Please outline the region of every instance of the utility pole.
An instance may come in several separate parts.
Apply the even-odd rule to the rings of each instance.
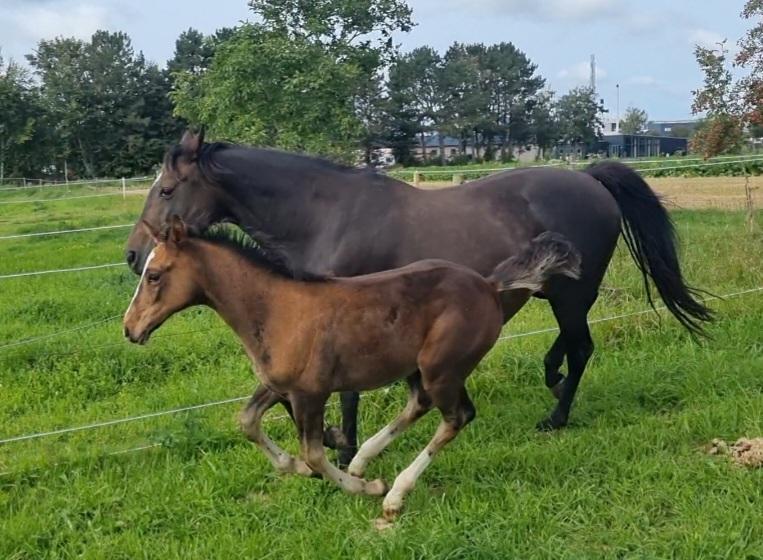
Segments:
[[[592,54],[590,60],[590,88],[594,94],[596,91],[596,61],[595,54]]]
[[[616,129],[619,134],[620,132],[620,87],[619,82],[616,86],[617,95],[616,96],[617,99],[616,104]]]

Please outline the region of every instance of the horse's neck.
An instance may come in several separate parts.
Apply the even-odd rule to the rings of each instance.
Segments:
[[[229,205],[233,220],[255,238],[264,243],[272,242],[287,254],[294,269],[325,273],[326,269],[314,269],[316,260],[326,262],[331,258],[325,254],[327,247],[339,247],[345,234],[358,238],[376,231],[374,220],[390,219],[385,209],[392,198],[410,196],[413,189],[405,185],[370,174],[357,173],[350,171],[318,169],[313,176],[306,170],[279,169],[275,165],[256,174],[240,174],[234,183],[225,186],[230,199]],[[351,225],[360,223],[364,226],[350,230]]]

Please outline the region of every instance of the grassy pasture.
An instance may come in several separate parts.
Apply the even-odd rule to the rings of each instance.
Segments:
[[[763,434],[763,292],[715,302],[719,321],[710,328],[713,340],[696,344],[669,318],[646,314],[593,325],[597,350],[582,384],[570,428],[554,435],[536,433],[533,426],[553,405],[541,381],[541,360],[554,335],[549,333],[500,342],[471,377],[470,386],[478,417],[424,474],[397,527],[379,534],[371,523],[380,513],[380,500],[349,496],[322,481],[277,476],[262,455],[237,432],[234,404],[65,435],[0,446],[0,558],[322,558],[345,557],[370,558],[763,558],[763,472],[745,471],[703,454],[701,447],[714,437],[733,438]],[[0,348],[0,438],[135,415],[249,394],[255,385],[248,362],[233,337],[210,311],[194,308],[172,319],[144,349],[123,342],[119,320],[32,344]],[[0,280],[0,347],[25,337],[40,336],[123,313],[137,281],[125,268],[78,273]],[[679,210],[674,214],[682,240],[686,275],[696,284],[722,295],[763,285],[763,237],[745,234],[742,212]],[[120,261],[127,229],[0,241],[0,275]],[[118,196],[0,206],[0,235],[133,222],[142,205],[141,196]],[[617,252],[592,318],[603,318],[646,308],[641,282],[625,249]],[[427,442],[438,420],[432,413],[370,466],[369,475],[391,479]],[[404,403],[404,390],[395,387],[366,395],[361,408],[362,435],[368,436],[392,417]],[[506,329],[506,334],[529,332],[554,325],[546,304],[533,301]],[[294,429],[282,418],[266,423],[272,436],[295,450]],[[0,192],[0,202],[22,198],[18,192]],[[88,194],[87,188],[72,189],[67,195]],[[149,450],[123,452],[150,444]]]

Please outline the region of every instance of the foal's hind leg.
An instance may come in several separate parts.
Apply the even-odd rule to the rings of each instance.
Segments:
[[[456,399],[452,399],[452,392],[450,387],[443,390],[434,389],[430,395],[434,403],[442,413],[443,419],[429,443],[410,465],[397,476],[392,487],[384,499],[383,506],[384,517],[391,521],[399,514],[402,508],[404,499],[413,489],[417,480],[431,462],[433,458],[444,446],[455,438],[463,427],[475,418],[475,409],[464,386],[456,395]]]
[[[255,392],[240,417],[241,425],[248,439],[258,446],[278,471],[284,473],[296,473],[308,476],[314,474],[304,461],[293,457],[276,445],[262,430],[262,418],[266,411],[279,402],[284,402],[283,398],[266,387],[260,385]]]
[[[407,379],[410,390],[408,402],[400,415],[376,434],[364,442],[348,467],[347,472],[353,476],[362,477],[369,462],[376,457],[400,435],[431,409],[432,404],[430,398],[421,388],[421,376],[418,372]]]
[[[371,495],[383,495],[386,491],[386,485],[382,480],[368,481],[351,475],[340,470],[327,460],[323,444],[323,432],[324,412],[327,395],[303,394],[290,394],[296,422],[300,437],[302,455],[312,469],[338,485],[346,491],[353,494],[364,493]]]

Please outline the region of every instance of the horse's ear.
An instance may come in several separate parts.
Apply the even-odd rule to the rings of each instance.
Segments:
[[[180,145],[189,153],[197,157],[204,143],[204,138],[205,132],[202,126],[197,133],[189,129],[186,130],[181,139]]]
[[[152,239],[155,244],[158,244],[162,242],[160,232],[156,229],[151,226],[146,220],[142,220],[141,225],[146,232]]]
[[[169,240],[175,244],[179,244],[187,238],[188,234],[186,225],[180,216],[176,215],[173,215],[170,222]]]

